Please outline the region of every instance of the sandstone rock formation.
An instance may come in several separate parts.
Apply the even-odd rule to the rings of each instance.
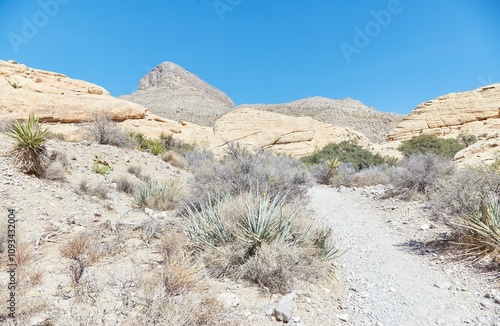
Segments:
[[[400,114],[381,112],[365,105],[360,101],[348,98],[338,100],[321,97],[312,97],[287,103],[277,104],[246,104],[239,107],[247,107],[259,110],[274,112],[291,116],[302,117],[307,116],[319,121],[337,126],[348,127],[360,131],[365,135],[373,142],[381,142],[385,140],[390,131],[394,129],[403,119],[404,115]]]
[[[493,85],[482,87],[473,91],[447,94],[436,99],[421,104],[410,113],[388,136],[389,141],[410,139],[423,134],[433,134],[438,136],[451,137],[455,137],[461,134],[473,134],[477,136],[484,134],[490,135],[500,131],[500,84],[493,84]]]
[[[69,78],[61,74],[31,68],[13,61],[6,62],[0,60],[0,117],[6,118],[23,119],[30,114],[36,114],[42,121],[49,122],[75,123],[89,121],[95,112],[106,112],[114,121],[123,121],[127,119],[139,119],[144,117],[146,109],[139,105],[112,97],[104,88],[84,81]]]
[[[216,142],[212,147],[218,151],[230,142],[237,142],[250,148],[254,147],[267,148],[296,157],[308,155],[330,143],[336,143],[345,140],[353,140],[368,148],[371,144],[368,138],[361,133],[346,127],[334,126],[317,121],[309,117],[293,117],[275,113],[247,108],[243,108],[227,114],[217,120],[213,129]]]
[[[151,112],[169,119],[176,120],[184,120],[206,126],[212,126],[217,118],[233,109],[235,106],[231,99],[224,93],[178,65],[171,62],[164,62],[155,68],[140,80],[138,90],[132,94],[120,97],[123,99],[140,104],[148,108]]]
[[[454,160],[458,163],[462,165],[470,165],[474,166],[486,164],[486,165],[490,165],[500,158],[500,138],[499,133],[495,135],[487,138],[488,139],[481,140],[474,144],[464,149],[456,154]]]

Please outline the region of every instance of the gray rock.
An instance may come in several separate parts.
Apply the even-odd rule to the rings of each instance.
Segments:
[[[274,309],[273,316],[279,321],[289,322],[291,320],[293,311],[295,307],[295,301],[296,296],[295,292],[291,292],[283,297],[279,302],[277,306]]]
[[[500,295],[496,295],[494,298],[494,302],[497,304],[500,304]]]

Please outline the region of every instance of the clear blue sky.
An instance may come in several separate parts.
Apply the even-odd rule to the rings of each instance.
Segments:
[[[140,78],[161,62],[172,60],[228,94],[236,104],[251,103],[279,103],[312,96],[335,98],[353,97],[381,111],[408,113],[419,103],[450,92],[470,90],[482,85],[500,81],[500,1],[496,0],[343,0],[142,0],[53,0],[29,1],[0,0],[0,60],[13,59],[32,67],[58,72],[101,85],[117,96],[135,91]]]

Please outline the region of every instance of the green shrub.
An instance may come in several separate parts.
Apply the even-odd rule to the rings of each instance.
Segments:
[[[48,158],[45,146],[49,132],[47,128],[42,128],[38,118],[35,118],[32,114],[25,122],[14,121],[10,126],[9,131],[5,134],[15,142],[13,149],[10,151],[14,164],[21,168],[26,173],[41,176],[48,163]]]
[[[458,151],[462,150],[466,146],[453,139],[447,139],[439,138],[434,135],[422,135],[418,137],[408,140],[403,141],[401,145],[397,148],[406,156],[409,156],[414,154],[423,153],[432,153],[437,155],[445,159],[452,159]]]
[[[351,163],[357,171],[370,166],[381,164],[385,162],[384,158],[378,154],[374,154],[352,141],[343,141],[337,144],[328,144],[323,149],[301,159],[305,164],[315,164],[319,163],[323,160],[327,162],[333,159],[336,159],[344,163]]]
[[[457,137],[457,140],[466,147],[468,147],[473,144],[477,142],[478,138],[474,135],[468,134],[464,134]]]

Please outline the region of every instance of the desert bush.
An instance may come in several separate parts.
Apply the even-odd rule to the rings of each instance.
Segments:
[[[462,144],[466,147],[468,147],[473,144],[477,142],[477,140],[478,140],[476,136],[471,134],[462,134],[457,137],[457,141]]]
[[[130,138],[127,133],[120,129],[115,122],[111,120],[111,117],[103,113],[94,113],[91,120],[90,124],[86,127],[86,131],[89,136],[95,141],[99,144],[116,146],[117,147],[127,147],[131,146]]]
[[[389,174],[388,176],[387,171],[390,167],[387,165],[377,165],[379,166],[374,166],[364,169],[349,176],[349,186],[361,187],[366,186],[370,186],[382,184],[384,185],[390,182]]]
[[[425,153],[432,153],[444,159],[452,159],[458,151],[462,150],[466,146],[455,139],[447,139],[439,138],[434,135],[421,135],[421,136],[408,140],[403,141],[401,145],[398,148],[405,156],[409,156],[414,154]]]
[[[66,180],[66,171],[64,167],[61,162],[55,161],[53,163],[52,161],[44,171],[42,175],[43,178],[50,180],[62,181]]]
[[[136,190],[134,196],[136,205],[141,208],[147,207],[152,209],[163,210],[167,210],[174,209],[176,203],[180,198],[182,194],[182,186],[178,180],[171,180],[165,183],[155,180],[146,182]]]
[[[186,158],[189,170],[194,174],[191,186],[194,190],[191,199],[197,201],[206,200],[209,195],[217,199],[221,193],[227,193],[235,195],[252,191],[258,189],[275,197],[279,194],[287,193],[287,200],[291,200],[305,196],[307,190],[312,184],[312,179],[308,171],[301,162],[286,156],[278,156],[269,151],[259,149],[255,154],[236,144],[228,146],[225,157],[220,161],[215,160],[209,152],[203,152],[187,153]]]
[[[141,166],[136,165],[132,165],[127,168],[127,172],[134,175],[139,179],[145,181],[149,181],[150,179],[150,177],[142,173],[142,169]]]
[[[95,196],[102,199],[107,199],[109,190],[107,186],[105,184],[99,183],[94,185],[90,185],[88,180],[86,179],[82,179],[79,184],[79,191],[90,196]]]
[[[25,122],[14,121],[6,135],[12,139],[15,143],[13,149],[10,151],[14,164],[21,168],[25,173],[32,174],[39,176],[42,174],[48,163],[48,157],[45,145],[49,131],[48,129],[42,127],[38,119],[31,115]]]
[[[477,259],[487,254],[491,254],[493,259],[500,259],[500,196],[497,194],[491,194],[483,200],[478,208],[474,211],[460,215],[454,220],[454,224],[460,235],[461,240],[458,244],[465,248],[465,254],[476,258]]]
[[[427,195],[437,183],[440,179],[450,176],[454,173],[455,165],[450,161],[442,159],[435,154],[429,153],[425,154],[415,154],[404,158],[400,166],[394,170],[392,177],[391,183],[394,187],[388,195],[394,196],[406,200],[410,200],[419,195]]]
[[[452,216],[459,216],[470,215],[479,210],[485,199],[491,194],[495,194],[500,195],[500,175],[496,174],[494,170],[487,166],[483,167],[469,168],[460,169],[448,178],[442,178],[438,180],[430,193],[430,198],[433,209],[438,213],[443,213]]]
[[[211,274],[220,277],[228,276],[251,281],[273,291],[285,291],[298,279],[305,280],[315,276],[325,275],[329,259],[335,258],[336,248],[325,237],[326,231],[322,228],[314,226],[304,215],[298,199],[292,202],[287,201],[285,194],[272,197],[268,193],[253,192],[236,196],[227,195],[212,202],[208,200],[199,207],[192,205],[186,208],[184,215],[187,222],[185,229],[191,241],[201,253]],[[274,276],[274,283],[270,284]]]
[[[344,163],[351,163],[357,171],[367,167],[384,163],[384,158],[378,154],[373,154],[354,142],[350,141],[343,141],[337,144],[328,144],[323,149],[301,159],[305,164],[315,164],[319,163],[323,160],[328,162],[333,159],[336,159]]]
[[[163,229],[163,224],[158,221],[152,218],[147,220],[146,220],[141,223],[141,239],[142,239],[148,244],[149,244],[151,240],[155,238],[160,234]]]
[[[170,151],[165,152],[162,157],[162,160],[178,168],[184,168],[185,166],[185,162],[184,157],[181,156],[181,155],[174,151],[170,150]]]
[[[62,166],[66,168],[66,167],[70,166],[70,163],[68,159],[66,154],[63,152],[57,151],[53,151],[50,156],[51,161],[59,162]]]
[[[116,183],[118,191],[123,192],[127,194],[132,194],[134,193],[136,188],[136,184],[132,181],[131,181],[129,177],[125,175],[121,175],[112,179],[113,182]]]

